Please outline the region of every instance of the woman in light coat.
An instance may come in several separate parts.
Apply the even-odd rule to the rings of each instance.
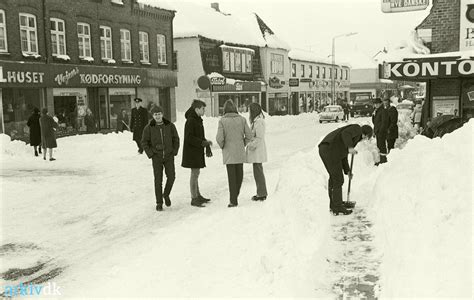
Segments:
[[[249,143],[251,138],[251,132],[249,127],[245,118],[238,114],[237,109],[233,102],[231,100],[227,100],[224,105],[224,114],[219,121],[216,139],[218,144],[222,150],[223,156],[223,162],[226,166],[227,171],[230,196],[230,202],[228,207],[234,207],[238,205],[238,201],[237,201],[243,179],[243,164],[246,160],[245,145]]]
[[[46,160],[47,149],[49,149],[49,160],[52,161],[57,160],[53,156],[53,148],[57,148],[57,144],[55,134],[55,132],[59,127],[55,120],[50,116],[48,115],[48,111],[47,107],[42,109],[42,114],[39,120],[40,125],[41,129],[41,137],[43,152],[43,159]]]
[[[267,153],[265,139],[265,122],[261,107],[258,103],[251,103],[249,109],[250,109],[250,113],[249,117],[251,126],[252,138],[251,142],[247,146],[246,152],[247,158],[247,162],[253,164],[253,173],[257,189],[257,194],[251,198],[255,201],[262,201],[266,200],[267,195],[266,182],[262,163],[267,162]]]

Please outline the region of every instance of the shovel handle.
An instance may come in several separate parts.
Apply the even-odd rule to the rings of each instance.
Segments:
[[[354,159],[354,154],[351,154],[351,160],[349,174],[350,175],[349,178],[348,188],[347,197],[347,201],[349,201],[350,197],[351,182],[352,176],[353,163]]]

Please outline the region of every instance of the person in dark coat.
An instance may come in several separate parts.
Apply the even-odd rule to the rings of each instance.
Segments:
[[[148,113],[145,108],[141,106],[142,100],[141,98],[135,98],[134,101],[136,107],[131,110],[130,130],[133,132],[133,139],[136,143],[138,148],[138,153],[143,154],[143,149],[141,144],[143,129],[147,125],[148,121]]]
[[[350,111],[350,107],[347,101],[345,101],[343,105],[344,117],[342,118],[346,121],[350,120],[349,119]]]
[[[84,122],[86,126],[86,132],[89,133],[97,133],[97,129],[96,122],[91,110],[88,107],[86,111],[86,115],[84,118]]]
[[[163,117],[163,110],[160,106],[156,106],[150,111],[153,118],[144,128],[141,141],[142,147],[147,155],[152,161],[154,176],[154,180],[156,203],[156,211],[163,211],[163,198],[167,207],[171,206],[170,194],[175,178],[175,172],[174,157],[178,154],[179,146],[179,137],[175,125]],[[163,192],[162,182],[163,180],[163,168],[167,178],[165,187]]]
[[[38,151],[39,149],[39,154],[41,154],[41,129],[39,121],[40,117],[40,113],[39,109],[35,107],[33,110],[32,114],[29,118],[27,122],[27,126],[29,127],[30,135],[30,145],[34,147],[34,152],[35,156],[38,156]],[[37,147],[40,146],[39,148]]]
[[[204,154],[208,157],[212,157],[212,152],[211,150],[212,142],[205,138],[205,134],[202,117],[205,113],[206,103],[200,100],[193,100],[191,107],[186,111],[185,116],[186,120],[184,132],[184,136],[182,160],[182,167],[191,169],[190,183],[191,199],[191,206],[203,207],[203,203],[209,202],[211,200],[204,197],[200,194],[198,179],[199,179],[200,169],[206,167]]]
[[[130,129],[129,124],[129,117],[126,110],[124,109],[122,109],[120,113],[117,117],[117,132],[123,132],[124,130],[128,130]]]
[[[384,107],[387,112],[388,119],[387,138],[387,150],[389,153],[391,149],[394,149],[395,142],[399,135],[398,132],[398,112],[395,106],[391,106],[390,103],[390,99],[388,98],[384,98],[383,103]]]
[[[42,114],[39,120],[40,125],[41,129],[41,137],[43,152],[43,159],[46,160],[46,153],[49,148],[49,160],[52,161],[57,160],[53,156],[53,148],[57,148],[57,145],[55,136],[55,132],[59,126],[58,125],[51,116],[48,115],[48,111],[47,107],[42,109]]]
[[[375,109],[373,113],[372,120],[374,127],[374,131],[376,138],[377,146],[379,150],[380,154],[380,162],[376,165],[387,162],[387,157],[386,159],[387,151],[387,147],[386,143],[387,139],[387,133],[389,122],[387,111],[385,109],[382,104],[382,100],[379,98],[375,98],[374,101]]]
[[[370,139],[373,134],[372,126],[366,125],[360,126],[356,124],[352,124],[337,129],[328,134],[319,144],[319,154],[329,175],[328,188],[328,193],[330,201],[330,209],[336,216],[340,213],[346,215],[352,213],[352,210],[348,209],[354,207],[354,203],[350,202],[343,202],[342,193],[342,188],[344,181],[343,172],[352,179],[352,171],[350,168],[347,157],[348,153],[353,154],[358,154],[354,148],[361,139]]]

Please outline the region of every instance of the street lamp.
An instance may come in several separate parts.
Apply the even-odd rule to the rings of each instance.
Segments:
[[[335,85],[335,39],[341,37],[348,37],[357,34],[357,32],[350,32],[352,33],[348,33],[335,36],[332,39],[332,62],[331,81],[331,88],[332,100],[332,104],[334,104],[336,103],[336,99],[335,92],[336,92]]]

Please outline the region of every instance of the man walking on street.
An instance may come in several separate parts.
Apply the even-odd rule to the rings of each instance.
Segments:
[[[141,106],[142,100],[141,98],[135,98],[134,100],[135,104],[135,108],[131,109],[131,114],[130,129],[133,133],[133,139],[136,143],[138,147],[138,153],[143,154],[143,149],[141,144],[143,129],[147,125],[148,119],[148,113],[146,109]]]
[[[329,175],[328,188],[328,193],[330,201],[330,209],[333,214],[337,215],[341,213],[345,215],[351,214],[352,210],[347,208],[354,208],[354,202],[343,202],[342,193],[342,188],[344,181],[343,172],[352,179],[352,171],[350,169],[347,157],[348,153],[353,155],[358,153],[354,148],[361,139],[370,139],[373,134],[372,126],[366,125],[360,126],[356,124],[352,124],[337,129],[328,134],[319,145],[319,154]]]
[[[148,157],[152,159],[152,163],[154,175],[154,179],[156,203],[156,211],[163,211],[163,197],[167,207],[171,206],[170,194],[175,178],[175,171],[174,158],[177,154],[179,149],[179,137],[175,125],[163,117],[163,111],[161,107],[155,105],[151,111],[153,119],[144,127],[141,143],[144,150]],[[163,170],[164,168],[167,179],[164,191],[162,190]]]
[[[200,192],[198,180],[200,173],[200,169],[206,167],[205,163],[204,150],[207,157],[212,157],[212,154],[210,146],[212,146],[212,142],[206,139],[204,129],[202,116],[205,114],[206,103],[200,100],[193,100],[191,107],[185,113],[186,120],[184,132],[183,154],[182,161],[182,167],[191,169],[190,183],[191,199],[191,206],[203,207],[203,203],[209,202],[211,200],[203,197]]]
[[[380,154],[380,161],[376,165],[388,162],[387,161],[387,145],[386,145],[388,125],[388,117],[387,112],[383,106],[381,98],[375,98],[374,101],[375,109],[372,117],[372,121],[374,125],[374,132],[376,137],[376,141]]]
[[[393,150],[396,139],[398,138],[398,112],[395,106],[391,106],[390,103],[390,99],[388,98],[384,98],[383,103],[384,107],[387,112],[388,119],[387,140],[387,146],[388,154],[392,148]]]

